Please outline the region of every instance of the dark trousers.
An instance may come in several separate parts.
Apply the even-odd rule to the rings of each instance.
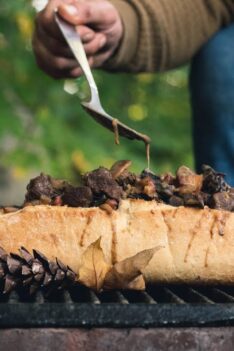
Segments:
[[[191,99],[193,116],[193,129],[194,147],[196,167],[199,172],[202,164],[208,164],[218,171],[226,173],[226,180],[234,187],[234,24],[231,25],[223,29],[218,33],[201,49],[192,62],[190,78]]]

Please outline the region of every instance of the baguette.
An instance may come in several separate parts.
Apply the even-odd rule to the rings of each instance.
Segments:
[[[154,201],[147,201],[140,199],[126,199],[120,201],[118,209],[108,213],[97,207],[84,208],[80,207],[54,206],[47,205],[27,206],[15,212],[0,215],[0,246],[8,252],[16,253],[22,245],[30,251],[36,249],[42,252],[50,259],[57,257],[76,272],[80,269],[82,256],[85,251],[92,243],[101,238],[100,244],[107,263],[113,264],[132,256],[143,250],[152,248],[161,245],[161,249],[156,252],[143,272],[146,283],[199,283],[214,284],[218,283],[229,284],[234,283],[234,213],[222,210],[217,210],[206,207],[202,209],[182,206],[176,207]]]

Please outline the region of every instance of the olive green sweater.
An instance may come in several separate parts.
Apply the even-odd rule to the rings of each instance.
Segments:
[[[119,11],[124,27],[124,35],[117,51],[113,57],[105,64],[105,68],[113,70],[137,72],[141,72],[160,71],[176,67],[184,63],[188,62],[204,43],[221,28],[231,23],[234,19],[234,0],[110,0]],[[234,47],[234,37],[233,39],[233,49]]]

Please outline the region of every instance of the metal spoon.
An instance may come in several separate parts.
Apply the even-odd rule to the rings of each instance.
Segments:
[[[101,104],[99,96],[98,89],[91,71],[81,39],[74,26],[65,21],[55,12],[55,19],[63,35],[75,57],[82,69],[85,75],[89,85],[91,93],[91,100],[88,102],[81,102],[81,104],[86,111],[99,123],[113,132],[127,138],[141,140],[146,144],[150,144],[150,138],[143,134],[139,133],[133,129],[130,128],[105,112]]]

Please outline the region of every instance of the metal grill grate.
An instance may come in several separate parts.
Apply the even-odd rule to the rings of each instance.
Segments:
[[[0,327],[70,327],[74,326],[93,327],[133,327],[172,326],[211,326],[234,325],[234,287],[209,287],[175,286],[149,286],[146,291],[142,292],[138,291],[117,291],[103,292],[98,294],[82,286],[75,286],[70,290],[60,291],[53,295],[47,297],[40,291],[32,297],[27,296],[21,292],[13,292],[8,296],[0,295]]]

